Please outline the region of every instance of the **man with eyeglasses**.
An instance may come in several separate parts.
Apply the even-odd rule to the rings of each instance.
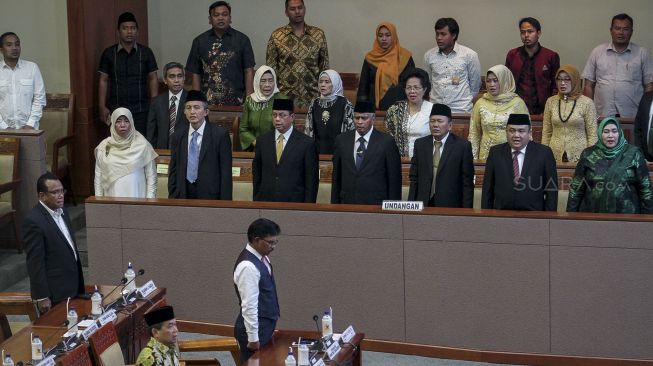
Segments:
[[[264,346],[270,341],[280,314],[273,269],[268,257],[278,243],[278,237],[281,232],[280,227],[274,222],[264,218],[260,218],[251,223],[247,231],[248,243],[239,256],[234,267],[233,279],[239,304],[240,311],[235,323],[234,335],[240,345],[240,362],[244,363],[259,349]]]
[[[315,141],[308,136],[294,128],[293,123],[295,118],[293,101],[288,99],[274,99],[272,113],[274,130],[269,131],[258,138],[255,148],[255,155],[252,163],[253,185],[253,201],[298,202],[316,203],[319,181],[319,159]]]
[[[57,176],[48,171],[37,179],[37,188],[39,202],[25,217],[22,228],[23,234],[23,241],[26,246],[26,260],[30,281],[31,296],[35,303],[39,312],[45,314],[53,305],[84,292],[84,282],[81,264],[69,215],[64,206],[64,196],[66,192]]]

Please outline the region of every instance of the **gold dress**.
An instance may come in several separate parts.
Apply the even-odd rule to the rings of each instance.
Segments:
[[[558,94],[549,98],[546,102],[543,117],[542,144],[549,146],[552,150],[555,158],[557,162],[562,162],[563,155],[566,151],[568,162],[577,162],[580,158],[582,151],[586,148],[594,145],[597,141],[597,113],[593,101],[589,98],[583,95],[579,95],[574,108],[574,100],[570,99],[566,101],[562,100]]]
[[[473,108],[470,121],[469,133],[468,140],[471,142],[473,155],[474,159],[486,160],[490,149],[492,146],[506,142],[506,124],[510,114],[529,114],[528,110],[523,100],[517,96],[507,101],[494,101],[484,98],[478,99]]]

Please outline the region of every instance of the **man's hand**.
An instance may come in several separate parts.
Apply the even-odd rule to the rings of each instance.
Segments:
[[[22,129],[29,130],[34,130],[34,127],[27,125],[26,125],[22,127]]]
[[[247,349],[254,351],[259,350],[260,348],[260,342],[256,341],[258,342],[248,342],[247,347]]]
[[[44,298],[46,299],[38,300],[37,301],[37,307],[40,314],[44,314],[45,313],[51,309],[51,300],[48,298]]]
[[[105,124],[109,125],[111,124],[110,117],[110,110],[104,106],[101,106],[100,109],[100,118]]]

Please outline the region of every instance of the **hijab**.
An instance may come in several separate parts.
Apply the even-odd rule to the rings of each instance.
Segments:
[[[130,111],[126,108],[118,108],[111,114],[111,123],[110,130],[111,136],[105,139],[96,147],[95,152],[96,157],[102,155],[105,157],[101,160],[101,183],[104,190],[108,189],[111,184],[118,179],[144,167],[159,156],[154,150],[150,144],[141,133],[135,130],[133,117]],[[116,130],[116,122],[120,116],[126,116],[130,123],[130,129],[126,137],[121,137]]]
[[[376,29],[373,47],[365,56],[366,61],[377,68],[375,79],[375,104],[378,109],[379,103],[389,88],[399,83],[399,76],[401,72],[406,66],[411,57],[411,52],[401,47],[395,25],[389,22],[381,22]],[[387,49],[382,49],[377,36],[381,27],[386,27],[392,36],[392,45]]]
[[[623,152],[627,144],[623,131],[617,118],[615,117],[607,117],[600,122],[597,130],[598,140],[596,144],[597,149],[594,149],[594,152],[598,154],[600,158],[611,160]],[[607,147],[603,142],[602,136],[603,130],[606,126],[611,124],[614,124],[617,128],[619,132],[619,137],[616,146],[611,148]]]
[[[342,80],[339,74],[335,70],[329,69],[328,70],[322,71],[319,76],[318,81],[318,90],[319,88],[319,80],[322,76],[326,75],[330,80],[332,84],[332,90],[329,95],[323,96],[320,92],[320,100],[331,102],[337,98],[337,96],[344,96],[343,91],[343,85]]]
[[[568,74],[571,80],[572,88],[571,92],[569,94],[569,99],[574,100],[578,99],[582,93],[581,85],[581,81],[579,72],[574,66],[569,64],[565,64],[560,67],[556,73],[555,78],[557,79],[562,71]],[[561,99],[563,98],[563,94],[558,90],[558,94]]]
[[[487,92],[483,94],[483,98],[489,100],[499,102],[508,102],[518,96],[515,92],[516,87],[513,75],[511,71],[506,66],[502,65],[496,65],[491,67],[486,74],[493,73],[497,77],[499,84],[499,93],[496,97]]]
[[[277,79],[275,71],[270,67],[265,65],[261,65],[255,73],[253,85],[254,91],[250,96],[254,103],[264,103],[269,101],[275,94],[279,92],[277,84]],[[274,89],[271,95],[266,97],[261,90],[260,83],[261,79],[266,72],[270,72],[272,74],[274,81]]]

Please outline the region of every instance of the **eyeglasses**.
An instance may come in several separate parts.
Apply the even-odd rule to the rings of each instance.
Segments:
[[[48,191],[46,192],[54,196],[63,196],[67,193],[66,189],[61,189],[59,190],[52,191]]]
[[[258,238],[264,241],[269,245],[274,248],[278,244],[279,240],[268,240],[264,238]]]
[[[571,79],[567,78],[556,78],[556,81],[562,83],[571,83],[572,81]]]
[[[424,89],[420,86],[407,86],[406,85],[405,90],[409,92],[414,91],[420,91]]]

